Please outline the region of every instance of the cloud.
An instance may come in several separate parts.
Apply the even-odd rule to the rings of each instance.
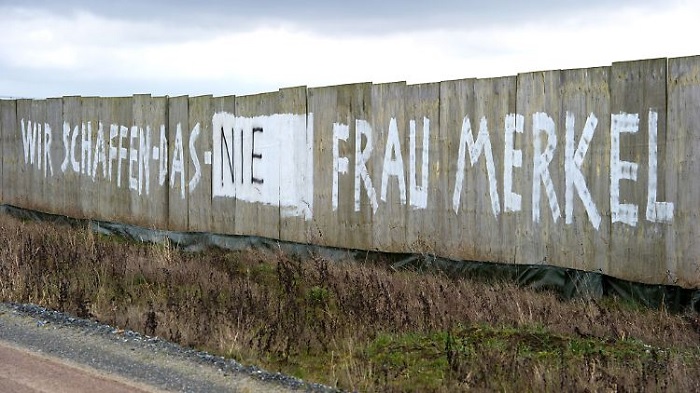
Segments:
[[[335,21],[341,24],[368,15],[342,3],[327,2],[297,9],[283,3],[263,12],[261,6],[211,1],[201,2],[199,6],[159,1],[138,3],[131,0],[117,2],[125,8],[107,8],[76,0],[67,0],[59,13],[54,3],[31,1],[23,8],[0,6],[0,96],[115,95],[150,93],[155,95],[202,94],[248,94],[301,85],[318,86],[371,81],[376,83],[402,80],[410,83],[431,82],[459,78],[505,76],[527,71],[609,65],[612,61],[699,54],[700,48],[693,38],[694,16],[700,14],[700,6],[688,1],[655,8],[652,1],[608,8],[599,0],[581,3],[540,1],[526,9],[519,3],[497,15],[498,7],[477,7],[472,15],[464,5],[455,6],[456,11],[440,24],[426,22],[448,12],[448,7],[439,5],[421,15],[418,3],[382,2],[371,16],[389,27],[373,32],[362,31],[355,33],[338,28],[329,33],[322,27]],[[217,23],[215,28],[201,21],[207,12],[232,25]],[[247,19],[247,28],[242,28],[231,21]],[[229,20],[229,14],[236,6],[240,7],[234,19]],[[478,27],[462,21],[480,19]],[[271,14],[287,22],[272,23]],[[391,18],[383,16],[392,12],[402,17]],[[323,22],[318,21],[317,15],[326,15]],[[370,8],[369,2],[354,2]],[[137,14],[137,18],[126,17],[128,13]],[[175,23],[188,18],[191,23]],[[312,25],[301,23],[307,18]]]
[[[448,29],[472,29],[484,26],[517,24],[529,21],[537,22],[553,16],[562,16],[612,8],[608,0],[550,0],[524,1],[500,0],[446,0],[437,2],[390,0],[379,1],[371,0],[304,0],[291,2],[287,0],[205,0],[196,2],[181,0],[126,0],[103,2],[88,0],[29,0],[22,3],[25,8],[47,10],[55,14],[69,15],[75,13],[86,12],[108,19],[155,22],[178,25],[185,28],[195,26],[213,31],[226,30],[247,30],[254,26],[264,25],[271,26],[289,25],[307,30],[322,31],[326,34],[361,35],[443,28]],[[617,0],[614,8],[629,6],[650,9],[669,5],[669,0]]]

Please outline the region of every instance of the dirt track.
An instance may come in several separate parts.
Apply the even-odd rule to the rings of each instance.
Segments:
[[[165,392],[289,392],[295,389],[274,380],[274,375],[261,372],[234,371],[224,360],[173,345],[158,339],[148,337],[83,320],[65,323],[55,318],[55,313],[47,311],[43,314],[31,315],[4,304],[0,303],[0,393],[11,392]],[[269,375],[265,381],[256,375]],[[61,318],[73,321],[69,316],[62,315]]]
[[[113,376],[101,374],[95,371],[69,364],[64,361],[40,355],[12,346],[4,342],[0,342],[0,392],[5,393],[64,392],[91,392],[98,391],[107,393],[154,392],[157,390],[118,380]]]

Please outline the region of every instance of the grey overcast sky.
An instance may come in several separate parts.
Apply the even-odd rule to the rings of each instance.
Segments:
[[[698,24],[700,17],[700,0],[541,0],[519,1],[495,0],[482,1],[314,0],[293,1],[283,0],[230,1],[138,0],[28,0],[20,1],[0,0],[0,97],[21,97],[38,98],[71,95],[125,96],[140,93],[159,95],[244,95],[303,85],[311,87],[360,82],[381,82],[404,81],[418,83],[473,77],[498,77],[530,71],[605,66],[615,61],[700,55]]]

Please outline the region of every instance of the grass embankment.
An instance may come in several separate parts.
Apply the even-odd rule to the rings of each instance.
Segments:
[[[277,371],[348,390],[375,391],[450,391],[470,389],[516,391],[700,391],[700,322],[698,313],[671,314],[661,310],[650,310],[612,299],[561,302],[554,294],[535,292],[506,283],[483,283],[431,274],[392,270],[385,261],[333,262],[320,258],[302,260],[283,254],[257,250],[234,252],[211,250],[201,253],[186,253],[167,245],[140,244],[98,236],[87,230],[17,220],[0,215],[0,300],[30,302],[167,339]]]

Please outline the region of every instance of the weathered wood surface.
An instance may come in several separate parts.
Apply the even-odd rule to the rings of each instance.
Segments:
[[[203,232],[211,230],[211,219],[212,183],[210,167],[204,163],[204,154],[212,151],[212,115],[212,96],[193,97],[189,98],[189,127],[183,130],[184,166],[188,167],[188,174],[185,178],[185,191],[188,202],[188,212],[189,216],[188,231]]]
[[[440,233],[442,217],[448,206],[448,190],[441,186],[447,183],[446,170],[448,158],[441,148],[443,141],[442,129],[440,125],[440,83],[405,86],[405,110],[407,123],[401,146],[409,153],[403,157],[405,166],[408,170],[406,179],[408,192],[407,198],[406,241],[402,251],[407,251],[424,254],[436,254],[439,249],[440,238],[434,235]]]
[[[700,184],[697,180],[700,173],[700,102],[700,56],[686,58],[670,59],[668,65],[668,106],[666,144],[666,161],[665,176],[666,197],[674,202],[674,211],[673,226],[666,231],[666,248],[667,252],[665,260],[646,262],[661,265],[666,264],[666,268],[669,272],[668,282],[685,287],[700,287]],[[654,282],[664,282],[664,277],[653,277]]]
[[[18,182],[17,177],[20,169],[24,163],[21,156],[21,148],[17,147],[22,145],[18,140],[19,127],[17,123],[17,102],[13,100],[0,100],[0,140],[2,144],[2,180],[0,194],[2,202],[8,204],[19,205],[18,197],[21,195],[17,188]]]
[[[656,189],[658,200],[665,201],[667,196],[663,185],[666,180],[665,171],[658,171],[659,166],[665,170],[666,150],[664,146],[666,138],[666,59],[612,64],[610,79],[611,83],[611,155],[615,152],[615,122],[619,123],[619,160],[624,163],[619,175],[619,200],[621,212],[615,217],[615,185],[617,177],[613,162],[617,157],[611,156],[611,182],[610,199],[612,221],[608,269],[604,272],[616,276],[625,275],[634,281],[649,282],[655,279],[666,283],[665,253],[666,233],[670,228],[666,223],[651,222],[646,212],[650,189]],[[654,121],[652,112],[657,112],[657,146],[663,147],[657,151],[657,185],[650,184],[649,146],[650,130]],[[653,263],[640,263],[640,261],[656,261]]]
[[[167,143],[160,146],[160,153],[159,166],[166,169],[160,171],[159,184],[168,188],[168,229],[175,231],[189,231],[189,210],[186,186],[189,178],[189,168],[184,153],[186,137],[190,134],[187,130],[189,123],[189,97],[185,96],[168,98],[168,126],[165,131],[167,138]],[[162,136],[159,140],[163,140]]]
[[[411,86],[402,82],[374,85],[369,83],[313,88],[298,87],[249,96],[153,97],[148,95],[120,98],[68,97],[45,100],[0,100],[2,157],[0,197],[3,203],[77,217],[123,222],[151,228],[254,236],[352,249],[435,254],[446,258],[524,264],[545,264],[598,272],[638,282],[700,287],[698,227],[700,152],[700,57],[615,63],[611,67],[533,72],[502,78],[457,80]]]
[[[319,245],[360,249],[372,249],[372,200],[377,197],[367,188],[361,173],[357,172],[358,163],[365,166],[361,153],[367,149],[368,138],[365,133],[372,119],[371,83],[308,89],[308,112],[314,114],[314,213],[311,239]]]
[[[226,234],[235,234],[236,212],[236,201],[235,197],[230,197],[216,196],[212,195],[211,206],[211,231],[215,233]],[[227,96],[213,98],[212,105],[212,111],[215,113],[226,113],[235,114],[235,96]],[[218,154],[222,157],[228,157],[228,152],[222,143],[219,151],[212,150],[212,155]],[[226,131],[222,125],[219,129],[212,129],[212,133],[222,133]],[[214,178],[212,172],[212,183],[217,182],[223,182],[222,173],[217,180]],[[230,165],[226,158],[223,163],[217,163],[220,165]]]

